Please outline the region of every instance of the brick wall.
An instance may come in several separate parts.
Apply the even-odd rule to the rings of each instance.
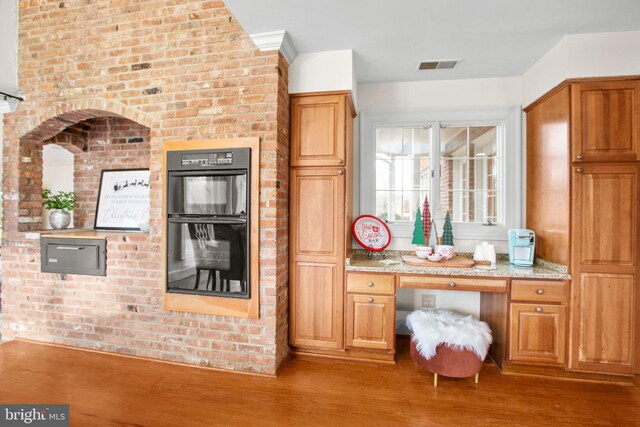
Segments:
[[[288,231],[288,125],[287,64],[279,52],[259,52],[221,1],[127,0],[20,1],[19,34],[19,85],[27,100],[13,113],[4,116],[4,236],[2,252],[3,290],[3,338],[20,337],[193,364],[265,373],[274,373],[287,355]],[[161,192],[162,146],[165,141],[236,137],[255,136],[261,138],[260,206],[260,319],[249,319],[163,311],[161,304]],[[107,278],[40,273],[38,228],[40,223],[41,145],[56,142],[76,150],[82,191],[90,187],[96,169],[89,171],[90,162],[82,162],[83,153],[98,155],[107,166],[148,164],[151,171],[151,234],[109,235]],[[134,129],[146,132],[141,143],[124,142]],[[91,222],[92,205],[78,208],[84,223]],[[87,144],[89,152],[80,151]]]

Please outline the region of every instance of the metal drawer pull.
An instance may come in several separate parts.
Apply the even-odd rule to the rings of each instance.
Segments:
[[[582,168],[577,168],[576,171],[577,173],[581,173],[585,170]]]
[[[541,307],[537,307],[536,310],[536,312],[540,312],[539,313],[543,312],[543,309]]]
[[[338,163],[341,164],[345,163],[344,162],[344,160],[342,159],[338,159]]]
[[[337,175],[343,175],[344,173],[344,171],[343,170],[339,170],[337,173],[339,174]]]
[[[452,288],[456,287],[456,286],[455,282],[450,282],[449,286]]]
[[[373,287],[374,285],[374,283],[372,282],[368,282],[368,287]]]
[[[576,159],[579,160],[583,160],[583,158],[584,158],[582,154],[580,154],[576,156]]]
[[[542,289],[538,289],[536,292],[538,293],[536,294],[542,295],[546,292]]]
[[[59,246],[55,249],[62,250],[83,250],[86,248],[84,247],[79,247],[63,246]]]
[[[370,298],[372,297],[368,298],[368,302],[370,303],[374,302],[374,298]]]

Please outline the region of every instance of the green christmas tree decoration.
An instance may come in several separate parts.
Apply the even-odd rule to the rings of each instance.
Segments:
[[[453,234],[451,220],[449,212],[447,211],[443,228],[442,243],[443,245],[447,245],[454,246]]]
[[[416,213],[416,218],[414,224],[414,228],[412,244],[419,245],[424,245],[425,243],[422,218],[421,212],[419,206]]]

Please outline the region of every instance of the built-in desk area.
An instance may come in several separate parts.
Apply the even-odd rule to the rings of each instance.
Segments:
[[[346,352],[355,351],[358,357],[393,360],[395,349],[396,290],[401,288],[480,292],[480,319],[487,322],[492,329],[494,340],[490,353],[491,357],[501,369],[506,370],[512,365],[521,364],[563,368],[565,359],[568,297],[571,276],[560,266],[546,265],[535,265],[530,268],[517,268],[503,259],[498,261],[495,269],[488,270],[483,267],[465,268],[431,267],[414,267],[403,263],[399,253],[389,252],[386,259],[377,258],[369,259],[363,252],[357,251],[346,262],[346,275],[345,346]]]

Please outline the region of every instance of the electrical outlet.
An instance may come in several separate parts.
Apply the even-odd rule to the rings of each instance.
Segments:
[[[422,294],[421,299],[422,297],[422,300],[421,304],[422,308],[436,308],[436,295],[430,294]]]

